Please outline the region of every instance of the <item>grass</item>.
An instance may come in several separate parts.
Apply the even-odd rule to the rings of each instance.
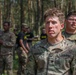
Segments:
[[[18,57],[16,53],[15,56],[13,63],[14,66],[13,67],[14,70],[17,70],[18,66]]]

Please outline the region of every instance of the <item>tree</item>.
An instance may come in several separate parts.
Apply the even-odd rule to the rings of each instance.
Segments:
[[[62,10],[65,14],[66,15],[69,11],[76,10],[76,0],[0,0],[0,3],[4,3],[1,5],[0,6],[1,8],[2,6],[2,10],[0,10],[0,15],[2,16],[2,20],[0,22],[5,21],[6,20],[11,21],[11,22],[13,26],[11,27],[15,28],[16,26],[20,31],[22,23],[26,23],[28,26],[32,28],[36,35],[39,34],[40,34],[40,28],[44,26],[43,17],[44,11],[50,8],[56,7]]]

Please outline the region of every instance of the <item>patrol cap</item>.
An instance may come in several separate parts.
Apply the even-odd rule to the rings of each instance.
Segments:
[[[27,24],[23,23],[22,24],[21,28],[24,28],[22,27],[27,28],[28,28]]]

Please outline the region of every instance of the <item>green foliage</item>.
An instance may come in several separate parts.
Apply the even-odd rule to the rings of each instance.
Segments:
[[[13,66],[14,65],[13,69],[16,70],[18,69],[18,57],[16,53],[15,55],[14,62]]]

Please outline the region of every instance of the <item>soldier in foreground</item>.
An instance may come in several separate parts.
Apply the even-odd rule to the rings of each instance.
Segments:
[[[51,9],[50,9],[45,12],[44,16],[45,26],[47,37],[47,39],[43,40],[40,41],[33,46],[28,54],[28,59],[25,72],[25,75],[76,75],[76,58],[75,54],[76,56],[75,42],[73,41],[68,40],[63,37],[61,33],[62,28],[63,30],[64,24],[64,14],[59,10],[55,8]]]
[[[74,40],[76,40],[76,11],[71,11],[71,13],[70,11],[66,17],[65,24],[66,22],[66,27],[64,32],[63,33],[67,39]]]
[[[13,32],[10,32],[10,22],[7,22],[7,21],[3,23],[3,27],[4,31],[2,33],[0,40],[1,49],[0,50],[0,75],[2,75],[3,70],[6,69],[7,73],[7,75],[13,75],[13,47],[15,44],[15,40],[16,42],[15,36]]]

